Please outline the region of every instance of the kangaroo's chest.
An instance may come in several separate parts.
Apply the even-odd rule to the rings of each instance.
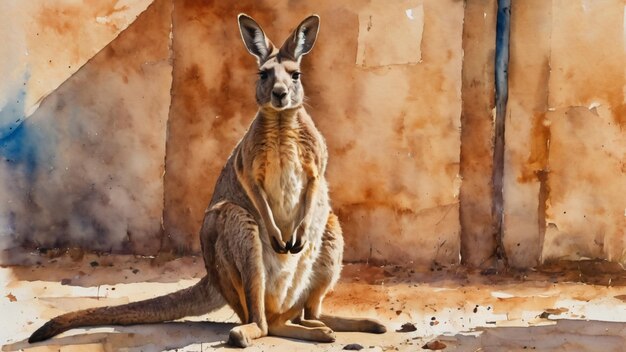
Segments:
[[[280,226],[288,225],[294,219],[299,206],[300,199],[306,184],[306,178],[301,161],[300,154],[300,148],[295,137],[283,136],[284,137],[268,143],[265,155],[266,160],[265,165],[265,175],[263,185],[265,191],[268,197],[268,201],[276,222]]]

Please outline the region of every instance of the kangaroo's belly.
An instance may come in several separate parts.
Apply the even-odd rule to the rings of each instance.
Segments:
[[[278,255],[271,253],[272,249],[268,248],[265,260],[265,270],[266,278],[265,297],[266,311],[271,315],[276,314],[280,315],[295,307],[301,309],[310,290],[313,274],[313,264],[319,251],[311,244],[307,244],[306,248],[298,255]]]
[[[323,182],[320,187],[322,191],[318,196],[319,200],[314,205],[312,211],[314,212],[312,222],[306,230],[307,243],[299,254],[276,254],[270,246],[266,245],[263,252],[266,283],[266,293],[265,297],[266,311],[270,314],[282,314],[293,308],[302,308],[312,288],[315,284],[315,264],[319,257],[322,244],[322,238],[330,208],[328,202],[326,191],[326,186]]]

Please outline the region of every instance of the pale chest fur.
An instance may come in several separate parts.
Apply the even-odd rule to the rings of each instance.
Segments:
[[[268,197],[268,202],[273,213],[274,220],[281,230],[288,230],[297,215],[299,205],[307,180],[300,158],[300,147],[298,143],[298,129],[282,128],[275,126],[276,131],[270,134],[272,138],[268,138],[264,149],[265,167],[264,177],[262,185]]]

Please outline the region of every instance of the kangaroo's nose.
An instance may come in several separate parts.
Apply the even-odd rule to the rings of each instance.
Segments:
[[[287,92],[285,88],[281,87],[274,87],[272,91],[272,95],[276,98],[280,100],[282,100],[287,94]]]

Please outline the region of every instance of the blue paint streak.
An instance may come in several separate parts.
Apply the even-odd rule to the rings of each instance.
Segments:
[[[497,240],[497,257],[504,262],[505,267],[508,263],[503,242],[503,221],[504,211],[503,188],[504,166],[505,132],[505,124],[506,108],[508,97],[508,76],[511,0],[498,0],[498,6],[496,30],[495,85],[496,85],[496,113],[494,135],[493,174],[492,173],[493,191],[493,206],[492,213],[496,220],[495,229]]]
[[[17,82],[19,89],[14,94],[13,98],[9,99],[9,103],[0,110],[0,167],[6,168],[11,176],[9,176],[10,180],[0,180],[4,182],[15,182],[20,179],[25,180],[31,184],[35,182],[37,174],[50,168],[54,164],[57,134],[55,130],[56,122],[37,113],[26,119],[25,112],[26,85],[31,75],[26,71],[23,82]]]
[[[23,123],[13,130],[13,133],[0,140],[0,156],[9,166],[13,165],[14,167],[23,166],[26,173],[26,177],[30,179],[34,176],[39,159],[36,139],[32,131],[27,124]]]
[[[26,90],[25,88],[30,77],[30,73],[28,71],[24,73],[22,82],[16,82],[17,88],[8,102],[0,111],[0,140],[1,140],[12,134],[25,120],[25,110]]]
[[[496,30],[496,53],[495,66],[496,88],[496,99],[498,103],[506,105],[508,97],[508,74],[509,52],[510,26],[510,16],[511,0],[498,0],[498,8]]]
[[[9,98],[8,102],[0,111],[0,161],[5,162],[2,164],[11,169],[15,169],[19,168],[26,172],[27,179],[32,179],[35,171],[38,158],[37,154],[36,142],[32,132],[26,125],[25,111],[26,85],[30,77],[29,71],[23,75],[23,82],[16,82],[18,89],[13,93],[13,97]],[[5,182],[9,180],[1,180]]]

